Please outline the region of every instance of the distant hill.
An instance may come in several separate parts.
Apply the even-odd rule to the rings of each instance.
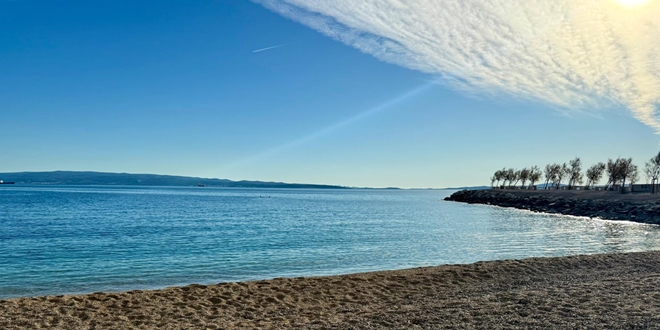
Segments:
[[[51,172],[30,172],[0,173],[0,179],[9,182],[13,181],[17,184],[37,184],[60,185],[133,185],[156,186],[193,186],[202,185],[216,187],[239,187],[262,188],[306,188],[329,189],[348,189],[347,187],[328,185],[304,184],[295,184],[276,182],[246,181],[235,181],[223,179],[147,174],[108,173],[100,172],[58,171]]]
[[[491,189],[491,187],[489,186],[471,186],[469,187],[465,187],[447,188],[442,189],[444,190],[484,190]]]
[[[538,190],[546,189],[546,185],[547,184],[544,183],[536,185]],[[547,186],[549,187],[553,187],[553,185],[552,183],[548,183]],[[565,184],[561,184],[560,187],[566,187],[569,185]]]

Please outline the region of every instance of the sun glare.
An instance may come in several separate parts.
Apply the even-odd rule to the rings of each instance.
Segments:
[[[615,0],[613,1],[625,7],[632,8],[644,6],[650,2],[650,0]]]

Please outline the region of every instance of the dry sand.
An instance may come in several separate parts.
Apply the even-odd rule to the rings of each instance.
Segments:
[[[0,329],[291,329],[471,329],[526,328],[633,329],[660,328],[660,251],[654,252],[498,261],[339,276],[285,279],[204,286],[194,285],[159,290],[0,300]]]

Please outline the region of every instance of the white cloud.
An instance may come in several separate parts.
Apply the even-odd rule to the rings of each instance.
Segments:
[[[424,72],[443,75],[454,87],[480,92],[504,92],[526,98],[538,99],[569,110],[597,108],[605,102],[619,103],[628,107],[636,118],[660,132],[660,118],[656,113],[660,100],[660,0],[653,0],[644,7],[626,8],[611,0],[310,0],[254,0],[270,9],[382,60]]]

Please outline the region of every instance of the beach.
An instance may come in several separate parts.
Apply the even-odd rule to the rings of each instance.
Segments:
[[[255,329],[476,329],[545,328],[625,329],[660,328],[660,252],[633,253],[508,260],[326,277],[282,278],[262,281],[164,288],[160,290],[26,298],[0,300],[0,329]]]

